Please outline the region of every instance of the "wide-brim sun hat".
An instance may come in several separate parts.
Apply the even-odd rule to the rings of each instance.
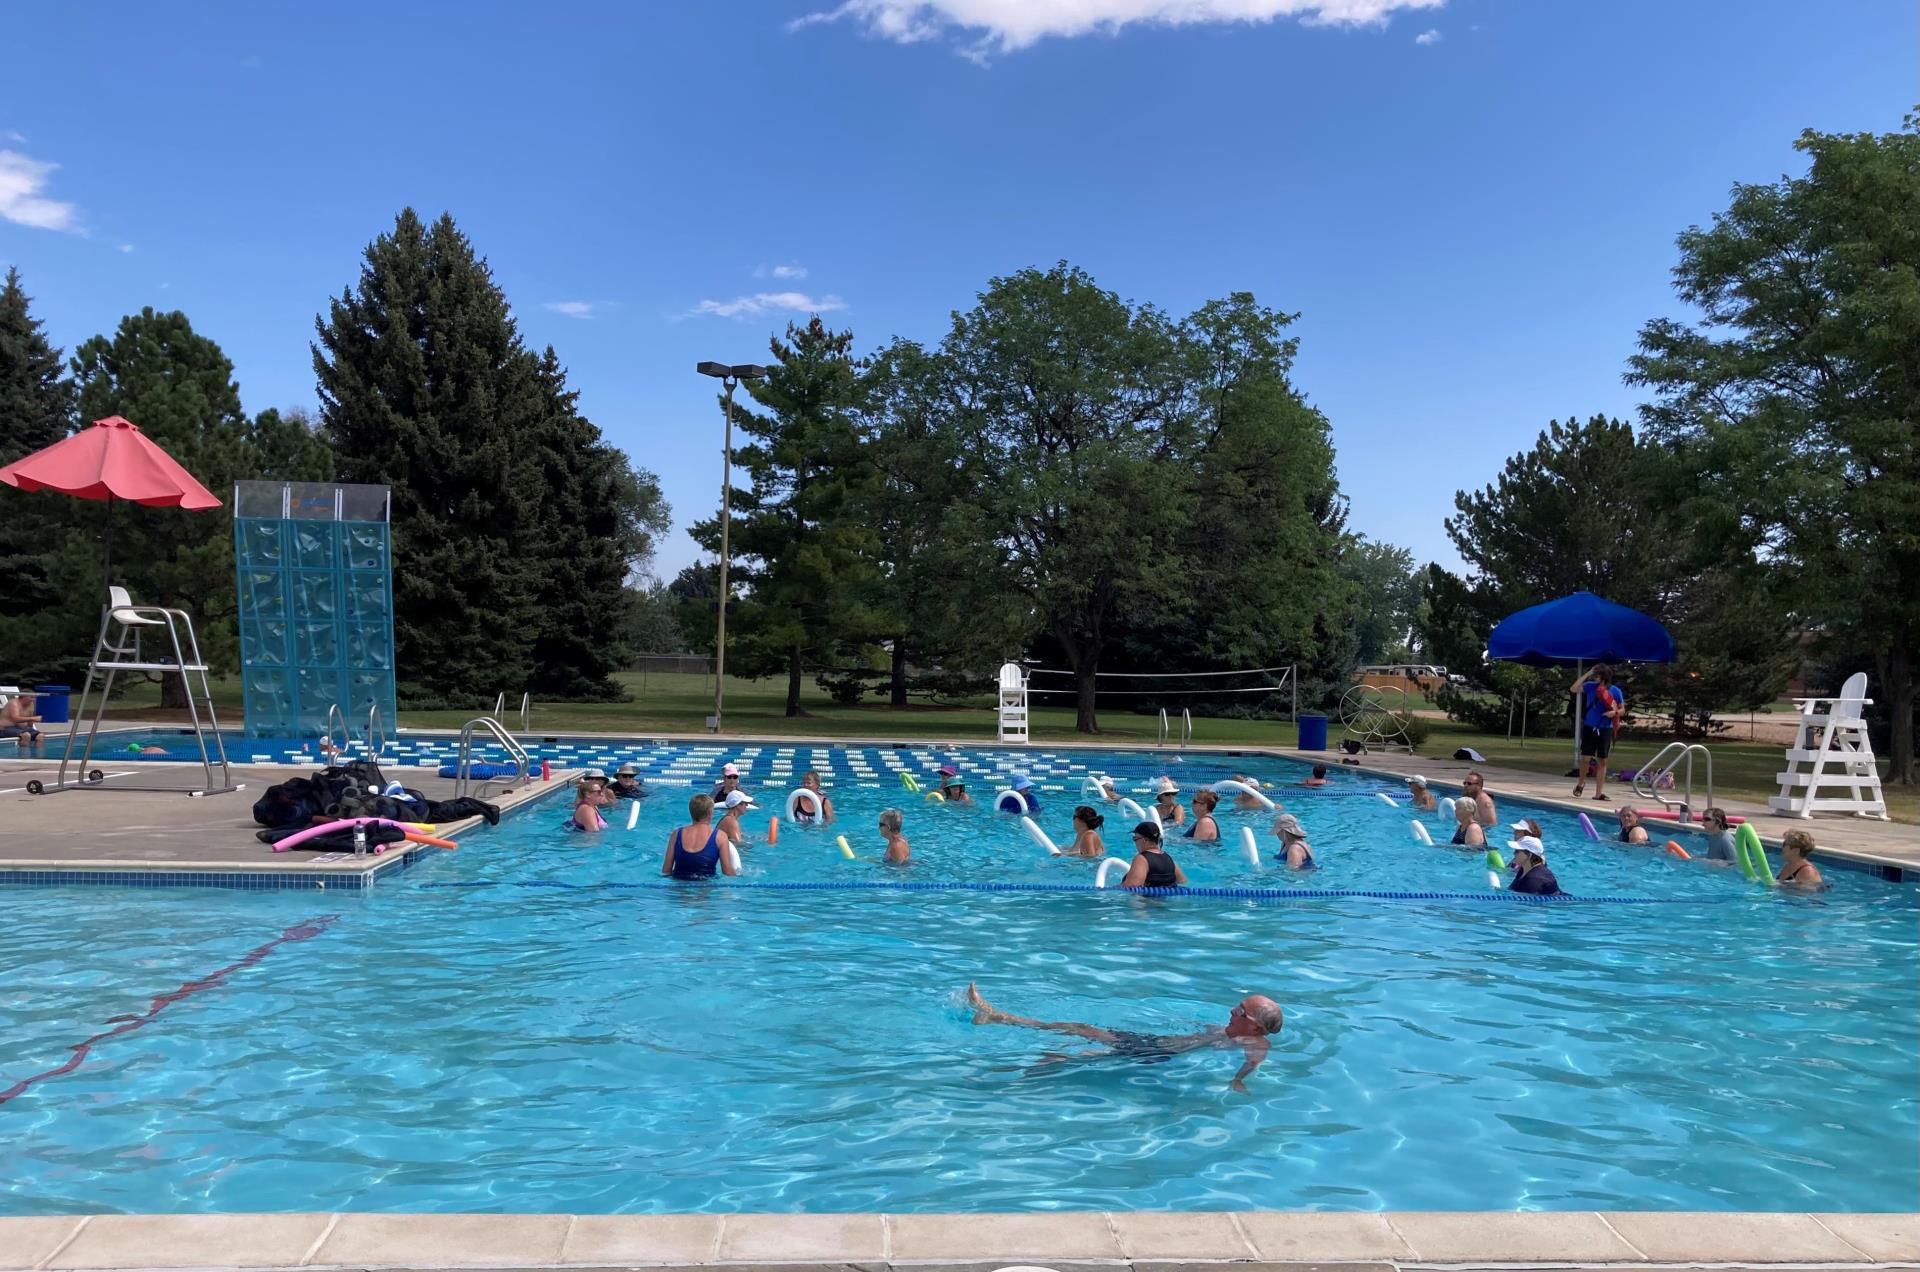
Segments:
[[[1155,792],[1156,797],[1163,794],[1179,794],[1180,788],[1171,777],[1163,776],[1158,781]]]
[[[1019,774],[1014,777],[1012,783],[1012,789],[1018,791],[1024,790],[1032,788],[1033,784],[1030,778],[1024,774]]]
[[[1306,834],[1302,825],[1294,814],[1282,813],[1275,820],[1274,827],[1276,831],[1282,834],[1301,838],[1305,838]]]
[[[615,776],[638,776],[638,771],[637,767],[631,764],[624,764],[615,771]]]
[[[943,766],[938,769],[938,775],[944,778],[952,778],[958,776],[958,770],[952,766]]]

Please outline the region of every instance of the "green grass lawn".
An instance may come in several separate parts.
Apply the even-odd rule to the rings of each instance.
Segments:
[[[990,698],[955,707],[915,704],[900,710],[874,704],[847,706],[834,703],[808,679],[803,688],[803,716],[791,720],[784,715],[785,685],[781,682],[729,679],[725,705],[726,732],[737,735],[854,737],[983,743],[995,737],[995,721]],[[530,731],[538,735],[572,732],[699,733],[712,709],[711,680],[700,676],[653,672],[619,676],[635,701],[609,704],[534,704]],[[1494,764],[1538,773],[1564,773],[1571,764],[1568,738],[1512,740],[1436,718],[1421,754],[1445,756],[1462,746],[1472,746]],[[1774,778],[1784,761],[1778,745],[1717,741],[1709,743],[1714,758],[1716,794],[1760,803],[1778,790]],[[1194,742],[1208,745],[1293,746],[1297,737],[1292,722],[1208,719],[1195,721]],[[1150,744],[1157,740],[1158,716],[1103,712],[1101,741]],[[1034,739],[1067,745],[1079,739],[1071,709],[1043,707],[1033,710]],[[116,703],[114,715],[159,719],[157,687],[142,684]],[[472,711],[402,711],[401,725],[418,728],[457,728],[473,715]],[[1920,790],[1887,786],[1889,812],[1902,822],[1920,822]],[[1629,739],[1615,750],[1614,768],[1627,768],[1650,759],[1661,743]],[[216,706],[234,723],[241,707],[237,677],[214,682]],[[517,702],[509,704],[504,723],[518,729]]]

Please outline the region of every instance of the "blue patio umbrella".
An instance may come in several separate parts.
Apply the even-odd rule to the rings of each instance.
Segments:
[[[1582,591],[1514,613],[1494,628],[1489,638],[1487,655],[1491,660],[1512,661],[1536,668],[1574,664],[1577,671],[1586,664],[1599,662],[1668,663],[1676,659],[1676,646],[1672,635],[1657,621],[1632,609],[1606,600],[1590,592]],[[1578,728],[1574,729],[1574,766],[1578,770]]]

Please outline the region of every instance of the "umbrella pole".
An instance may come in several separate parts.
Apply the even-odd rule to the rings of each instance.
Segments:
[[[104,554],[103,569],[106,588],[111,588],[111,555],[114,527],[114,500],[110,495],[106,501],[106,524],[103,538],[104,546]],[[101,604],[106,604],[106,593],[102,593]]]
[[[1585,781],[1581,768],[1580,745],[1580,735],[1583,718],[1583,697],[1575,697],[1573,706],[1572,739],[1573,764],[1577,783]],[[1584,674],[1584,665],[1582,660],[1576,660],[1576,685]]]

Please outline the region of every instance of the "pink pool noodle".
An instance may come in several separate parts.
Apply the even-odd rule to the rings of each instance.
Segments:
[[[362,817],[338,820],[308,828],[278,841],[272,845],[274,852],[285,851],[309,839],[338,830],[349,830],[360,825],[385,825],[409,830],[410,824],[379,817]],[[369,845],[373,852],[379,853],[385,845]]]

